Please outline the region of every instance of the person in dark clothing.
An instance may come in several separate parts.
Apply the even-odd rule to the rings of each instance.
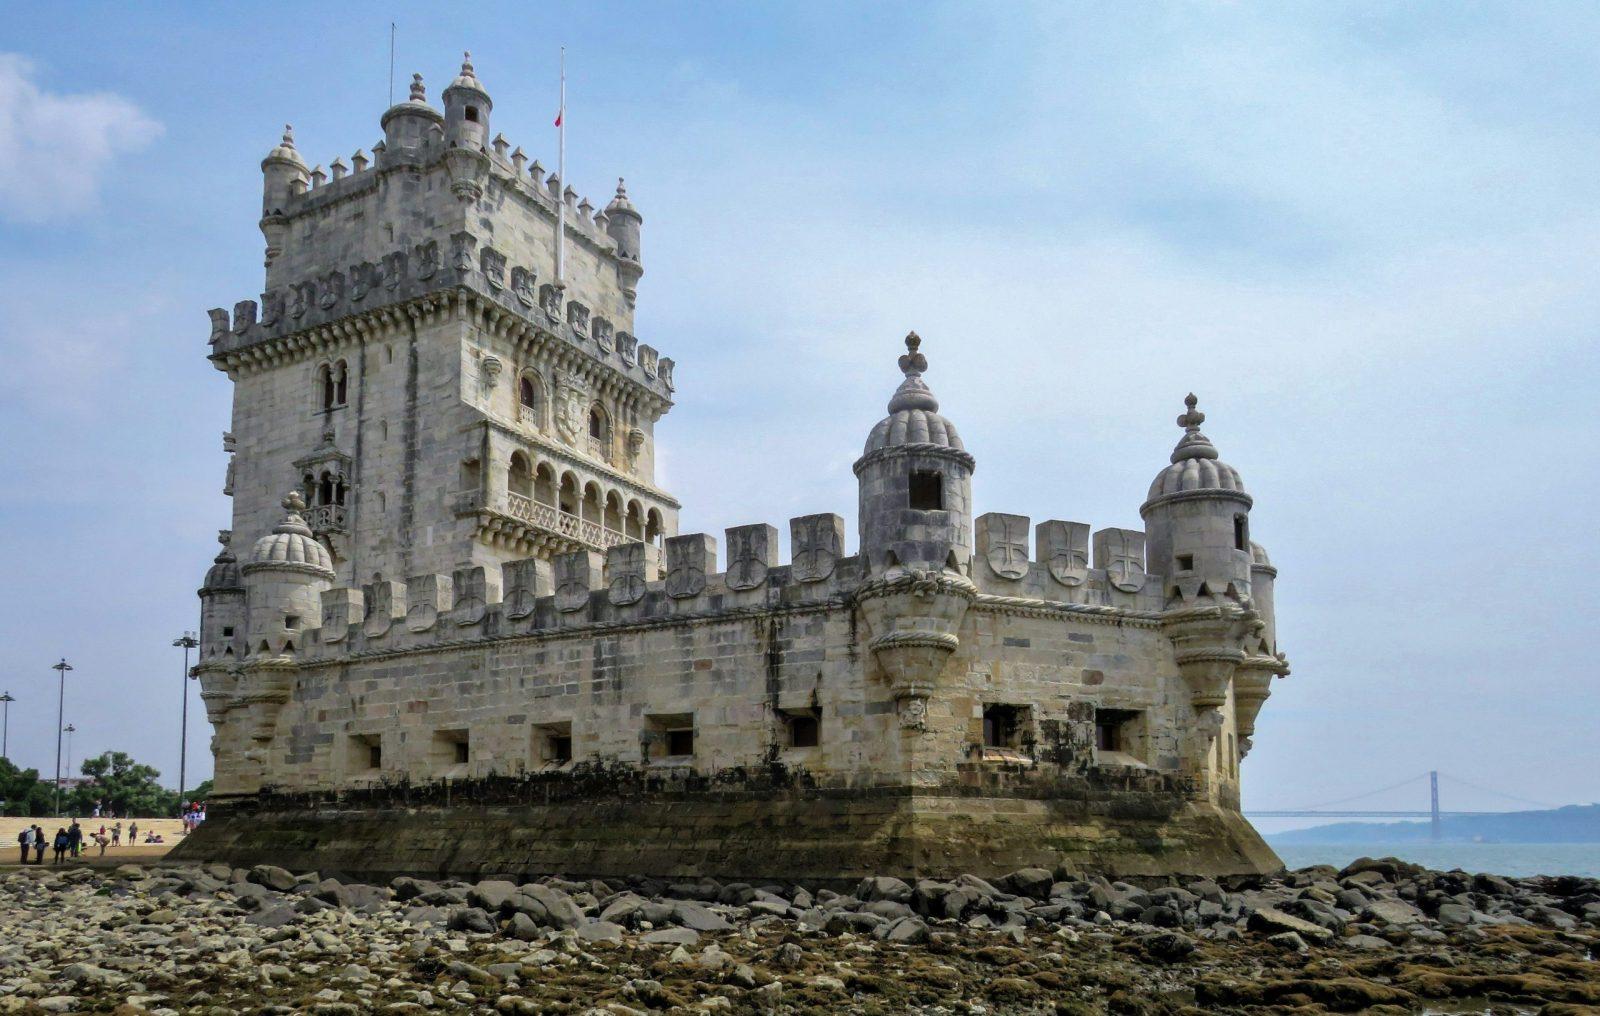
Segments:
[[[35,859],[33,863],[36,865],[42,865],[44,853],[47,846],[47,839],[42,827],[36,824],[33,828],[33,844],[35,851]]]
[[[75,818],[68,829],[70,856],[75,859],[79,857],[84,838],[82,827]]]
[[[60,865],[70,843],[70,837],[65,827],[58,827],[58,831],[55,835],[53,841],[53,864]]]
[[[21,864],[26,865],[29,863],[29,854],[32,843],[32,837],[33,833],[31,828],[24,828],[19,834],[18,838],[21,854]]]

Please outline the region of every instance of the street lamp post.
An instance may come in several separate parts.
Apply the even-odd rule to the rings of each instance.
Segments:
[[[69,774],[71,770],[72,752],[72,736],[76,730],[75,725],[68,723],[64,729],[66,736],[66,769]]]
[[[184,803],[186,768],[188,686],[189,678],[189,652],[199,645],[194,632],[185,631],[182,636],[172,642],[173,647],[182,647],[184,652],[183,675],[183,694],[180,737],[180,765],[178,785],[178,800],[181,814]]]
[[[62,738],[63,732],[62,721],[64,713],[64,686],[65,674],[74,669],[63,657],[58,663],[51,668],[57,671],[59,675],[60,685],[58,700],[58,738],[56,758],[56,767],[54,809],[56,817],[60,817],[61,768],[62,756]]]
[[[9,704],[16,699],[6,691],[0,698],[0,756],[9,759],[8,748],[8,736]]]

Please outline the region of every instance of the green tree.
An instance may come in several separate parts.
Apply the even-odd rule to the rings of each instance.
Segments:
[[[72,795],[73,812],[88,815],[97,801],[110,812],[120,815],[151,816],[172,814],[177,808],[177,793],[161,787],[158,781],[161,772],[150,766],[138,763],[126,752],[113,751],[82,761],[81,773],[92,781],[75,789]]]
[[[21,770],[8,759],[0,758],[0,798],[4,803],[4,815],[26,817],[50,815],[53,805],[53,790],[47,782],[41,780],[36,769]]]

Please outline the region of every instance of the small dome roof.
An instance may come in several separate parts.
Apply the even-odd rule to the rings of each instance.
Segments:
[[[421,73],[414,73],[410,87],[408,100],[391,106],[380,119],[380,126],[385,127],[392,118],[399,115],[420,115],[436,122],[443,122],[443,115],[427,103],[424,83]]]
[[[327,549],[317,540],[299,512],[307,506],[299,491],[291,491],[282,502],[287,513],[284,519],[273,531],[256,542],[251,555],[251,565],[303,565],[333,573],[332,559]]]
[[[873,427],[866,442],[864,454],[896,446],[914,444],[934,445],[964,452],[964,446],[954,425],[938,413],[939,405],[936,398],[923,380],[922,374],[927,368],[927,359],[919,350],[921,339],[915,332],[910,332],[905,339],[908,352],[900,357],[898,362],[905,378],[888,404],[889,415]]]
[[[1187,411],[1177,419],[1177,424],[1186,430],[1170,457],[1171,464],[1159,473],[1149,488],[1148,501],[1176,494],[1198,491],[1225,491],[1245,494],[1245,488],[1237,470],[1219,459],[1217,450],[1208,438],[1198,430],[1206,415],[1196,409],[1197,397],[1191,392],[1185,399]]]
[[[469,90],[487,99],[487,94],[480,81],[476,77],[474,68],[471,62],[470,50],[463,53],[463,60],[460,72],[457,76],[445,90],[445,97],[448,102],[448,93],[460,89]]]
[[[292,125],[286,124],[279,144],[271,150],[263,161],[263,165],[274,162],[286,162],[302,169],[306,168],[303,160],[294,145]]]
[[[201,592],[242,588],[240,569],[236,559],[229,546],[232,536],[231,530],[219,531],[218,541],[223,546],[206,575]]]
[[[627,195],[624,178],[619,177],[615,196],[603,211],[606,216],[611,217],[619,213],[632,215],[638,217],[639,213]]]
[[[1262,567],[1273,567],[1267,552],[1265,548],[1259,543],[1252,541],[1250,544],[1250,549],[1252,565]]]

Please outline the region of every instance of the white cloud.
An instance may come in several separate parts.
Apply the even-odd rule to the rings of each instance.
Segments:
[[[0,216],[13,221],[35,223],[88,211],[96,205],[101,184],[118,154],[137,150],[161,134],[163,127],[129,100],[111,93],[60,94],[43,90],[37,83],[34,63],[18,54],[0,54]]]

